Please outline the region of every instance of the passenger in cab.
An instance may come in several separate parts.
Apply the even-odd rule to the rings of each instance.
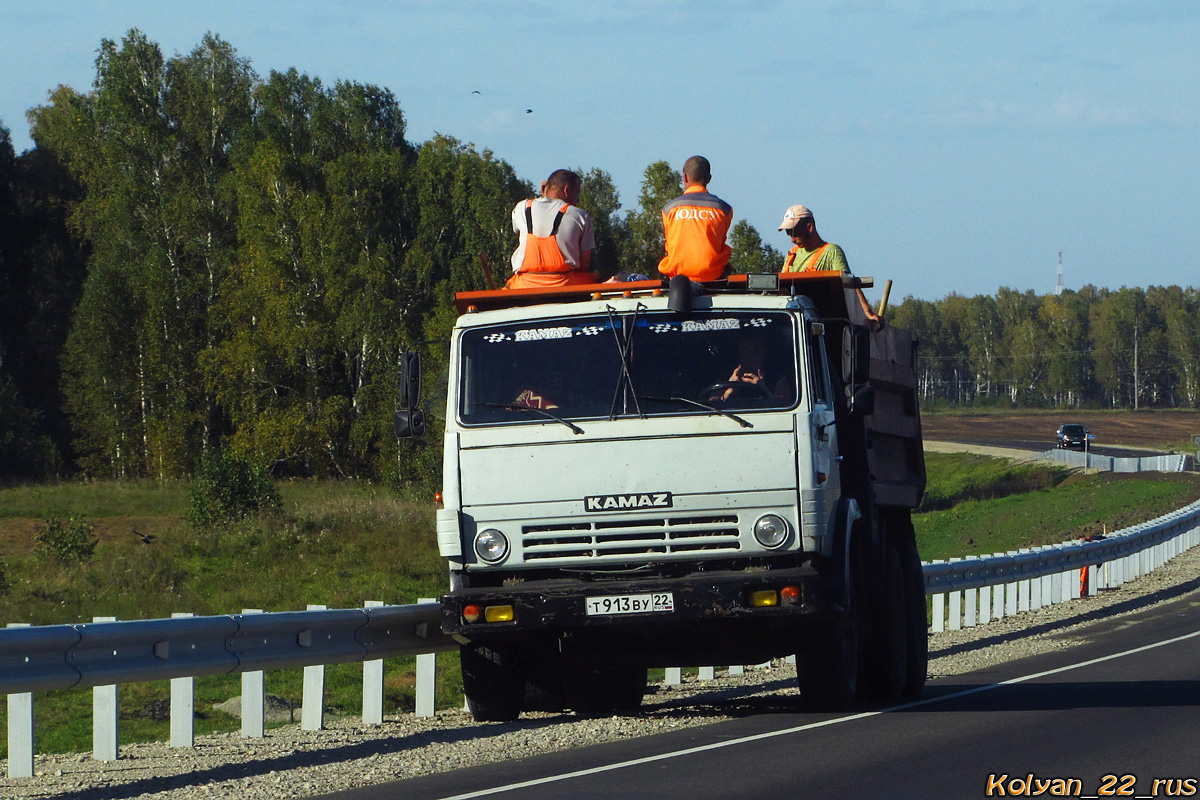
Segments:
[[[818,234],[812,212],[804,205],[792,205],[786,211],[779,229],[788,235],[793,245],[786,257],[781,270],[783,274],[800,272],[833,271],[851,274],[844,251],[836,244],[827,242]],[[882,320],[871,308],[861,289],[855,289],[863,311],[871,326],[877,330],[883,326]]]
[[[711,179],[709,161],[701,156],[691,156],[685,163],[681,173],[684,186],[684,194],[666,203],[662,212],[665,236],[666,255],[660,261],[658,271],[666,276],[684,275],[696,281],[713,281],[724,277],[731,253],[726,237],[732,220],[732,206],[707,191],[707,185]]]
[[[595,247],[593,226],[588,214],[577,206],[581,184],[581,177],[573,171],[562,169],[554,171],[543,184],[543,196],[518,203],[512,213],[513,230],[519,235],[519,243],[511,259],[513,274],[505,286],[510,289],[546,287],[598,282],[597,276],[590,271],[591,255]]]

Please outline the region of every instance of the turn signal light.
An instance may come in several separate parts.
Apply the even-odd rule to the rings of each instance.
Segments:
[[[482,610],[478,605],[471,604],[463,608],[463,617],[467,623],[472,623],[478,621],[482,614]]]
[[[783,605],[796,605],[800,603],[801,599],[801,594],[800,587],[796,586],[786,586],[780,590],[780,595]]]
[[[779,605],[779,594],[774,590],[761,590],[751,592],[749,596],[751,607],[771,607]]]
[[[440,491],[435,493],[434,498],[436,508],[440,510],[444,508],[442,491],[441,493]]]
[[[514,608],[510,605],[502,605],[500,606],[490,606],[485,608],[484,615],[486,621],[490,623],[499,622],[512,622],[515,618]]]

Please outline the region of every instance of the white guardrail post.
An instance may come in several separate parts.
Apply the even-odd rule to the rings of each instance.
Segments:
[[[174,748],[190,748],[194,746],[194,676],[171,678],[170,685],[170,746]],[[184,619],[194,617],[190,612],[172,613],[172,619]]]
[[[118,757],[119,727],[119,698],[118,685],[114,684],[93,687],[93,759],[104,761],[115,761]],[[93,617],[94,623],[107,623],[116,622],[117,617]]]
[[[301,716],[302,730],[309,731],[317,731],[323,728],[325,673],[325,664],[304,666],[303,677],[303,690]],[[305,630],[300,633],[300,646],[313,647],[313,630]],[[328,607],[322,604],[307,604],[307,611],[325,611]]]
[[[363,661],[363,703],[362,720],[364,724],[371,725],[383,724],[384,668],[384,659],[371,659]],[[364,608],[379,608],[384,606],[383,601],[371,600],[364,603]]]
[[[33,692],[7,694],[8,770],[8,777],[13,778],[33,777],[34,734]],[[30,623],[8,623],[7,628],[30,628]]]
[[[933,595],[931,606],[931,625],[932,631],[937,633],[944,632],[945,628],[945,593],[938,593]],[[936,560],[931,563],[934,565],[947,563],[941,560]]]
[[[436,653],[431,653],[416,655],[416,682],[415,715],[419,717],[431,717],[435,715],[436,663]],[[418,598],[418,605],[437,603],[437,598]]]
[[[241,735],[245,738],[263,738],[265,734],[265,694],[264,673],[261,669],[241,672]],[[263,614],[263,609],[242,609],[242,615]]]

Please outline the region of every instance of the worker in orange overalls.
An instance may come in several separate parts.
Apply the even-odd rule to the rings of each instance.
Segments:
[[[669,277],[683,275],[697,281],[713,281],[724,277],[732,250],[725,240],[732,221],[732,206],[707,191],[707,185],[711,178],[709,161],[701,156],[692,156],[686,161],[682,170],[684,193],[666,204],[662,212],[665,235],[666,256],[659,262],[658,271]]]
[[[823,271],[834,271],[851,274],[844,251],[837,244],[826,242],[817,232],[812,212],[804,205],[793,205],[787,209],[779,229],[788,235],[793,245],[785,259],[780,273]],[[856,293],[865,316],[871,325],[877,329],[883,326],[883,321],[871,308],[861,289],[855,289]]]
[[[512,213],[513,230],[519,234],[519,243],[511,259],[513,274],[505,286],[510,289],[556,286],[598,282],[597,276],[590,271],[591,254],[595,247],[593,226],[588,214],[577,206],[582,180],[576,172],[559,168],[543,183],[543,196],[518,203]]]

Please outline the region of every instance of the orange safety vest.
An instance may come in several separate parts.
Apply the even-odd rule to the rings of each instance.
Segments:
[[[813,271],[813,268],[819,260],[821,255],[830,244],[827,242],[807,257],[804,264],[799,269],[793,270],[797,272],[808,271]],[[794,264],[796,255],[800,248],[799,245],[795,245],[790,250],[785,261],[782,272],[792,272],[791,268]]]
[[[533,235],[532,206],[533,199],[529,199],[526,204],[525,214],[527,226],[527,234],[523,259],[519,273],[559,273],[572,271],[573,267],[565,260],[557,243],[556,235],[566,211],[570,208],[570,204],[564,204],[556,214],[550,235],[546,238]]]

